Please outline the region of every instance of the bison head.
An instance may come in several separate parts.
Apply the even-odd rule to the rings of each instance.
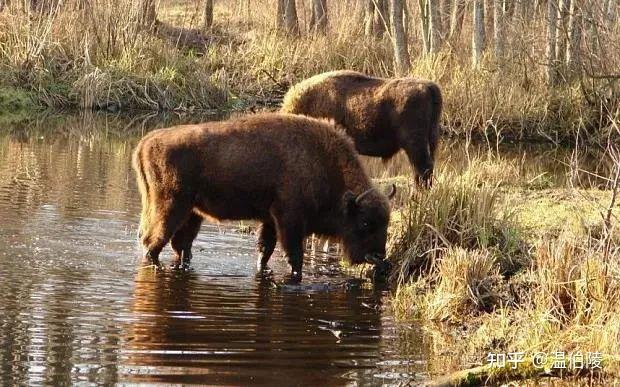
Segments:
[[[351,263],[355,264],[368,263],[385,266],[387,231],[390,211],[388,199],[394,196],[396,186],[392,186],[390,194],[386,195],[373,188],[356,195],[348,190],[343,196],[344,225],[342,235],[342,243],[345,254]]]

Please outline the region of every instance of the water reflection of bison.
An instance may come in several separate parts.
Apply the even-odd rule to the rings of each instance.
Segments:
[[[385,266],[385,248],[389,215],[388,197],[376,189],[362,167],[350,139],[328,122],[306,117],[281,114],[260,114],[227,121],[177,127],[153,131],[141,140],[134,154],[134,165],[142,198],[141,239],[145,249],[145,258],[156,264],[162,248],[170,241],[179,263],[188,264],[191,256],[191,247],[204,217],[226,220],[254,219],[263,222],[259,234],[259,268],[264,269],[274,249],[277,236],[288,258],[294,278],[301,278],[304,238],[311,233],[340,238],[345,254],[352,263],[369,262]]]
[[[293,385],[344,384],[345,373],[355,370],[373,369],[379,357],[381,320],[379,311],[367,305],[380,302],[378,295],[369,290],[357,289],[347,291],[342,288],[318,291],[308,290],[310,286],[285,288],[276,288],[266,280],[257,281],[247,277],[240,278],[202,277],[192,271],[173,271],[165,273],[142,269],[137,275],[132,307],[133,317],[125,330],[121,382],[166,383],[197,383],[205,385]]]
[[[360,154],[389,159],[401,149],[405,151],[416,173],[419,182],[425,185],[430,185],[439,133],[438,127],[442,106],[442,98],[440,89],[435,83],[410,78],[386,79],[371,77],[358,72],[342,70],[316,75],[292,87],[285,97],[282,108],[283,112],[333,119],[337,124],[342,125],[353,139]]]

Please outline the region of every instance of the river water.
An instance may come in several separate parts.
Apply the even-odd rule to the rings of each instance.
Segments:
[[[140,204],[129,159],[134,144],[150,127],[167,125],[170,121],[70,116],[41,118],[22,125],[0,125],[0,385],[148,383],[226,385],[369,385],[417,383],[427,378],[429,342],[417,324],[396,324],[387,307],[389,292],[349,272],[343,272],[336,256],[315,254],[305,259],[303,284],[296,286],[284,284],[289,268],[278,251],[271,262],[275,273],[270,280],[255,276],[255,236],[241,231],[237,224],[204,225],[196,243],[190,271],[157,271],[140,267],[136,233]],[[370,165],[370,170],[386,170],[393,175],[408,167],[403,156],[384,168],[378,163]],[[162,259],[171,257],[168,249]],[[518,151],[513,157],[524,157]]]
[[[191,270],[185,272],[159,271],[140,267],[136,233],[140,204],[129,159],[134,145],[145,129],[142,125],[106,118],[48,117],[27,125],[0,127],[0,366],[0,385],[23,385],[92,383],[197,383],[211,385],[339,385],[350,384],[371,385],[424,379],[426,368],[424,338],[416,326],[396,324],[385,308],[387,292],[341,271],[338,257],[316,255],[306,260],[304,282],[299,286],[282,284],[290,269],[278,251],[272,260],[274,278],[262,280],[255,275],[255,236],[238,231],[237,225],[204,225],[197,241]]]

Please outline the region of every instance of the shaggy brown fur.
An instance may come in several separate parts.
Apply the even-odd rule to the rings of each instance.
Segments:
[[[175,127],[153,131],[142,139],[135,150],[133,162],[142,199],[140,234],[146,258],[157,265],[159,253],[169,240],[177,256],[177,264],[189,264],[191,246],[204,217],[226,220],[256,219],[262,223],[259,233],[259,268],[264,269],[275,247],[277,236],[289,260],[294,277],[301,277],[304,238],[312,233],[336,237],[342,241],[345,253],[352,263],[372,262],[381,264],[384,258],[389,212],[388,198],[373,187],[362,167],[350,139],[328,122],[307,117],[283,114],[271,113],[243,117],[227,121]]]
[[[439,133],[438,125],[442,107],[442,98],[440,88],[433,82],[408,78],[396,79],[386,79],[371,77],[358,72],[342,70],[320,74],[303,81],[291,88],[284,98],[282,112],[332,119],[346,130],[348,135],[353,138],[358,152],[364,155],[381,157],[385,160],[389,159],[401,149],[404,149],[415,171],[419,183],[430,185],[432,178],[433,168]]]

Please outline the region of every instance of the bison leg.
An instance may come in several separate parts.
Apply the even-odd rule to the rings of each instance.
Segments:
[[[278,226],[279,237],[281,245],[287,256],[291,269],[291,276],[294,281],[300,281],[302,277],[303,255],[303,247],[304,233],[303,226],[298,223],[279,223]]]
[[[158,203],[144,227],[141,239],[145,252],[144,260],[154,265],[159,265],[159,255],[161,251],[179,228],[188,219],[191,209],[191,201],[173,198]]]
[[[196,237],[200,229],[203,220],[201,216],[193,213],[181,228],[177,230],[171,240],[171,246],[177,256],[173,266],[178,268],[182,267],[185,268],[189,267],[190,261],[192,257],[191,249],[193,241]]]
[[[257,269],[260,271],[267,269],[267,264],[275,248],[276,243],[277,239],[275,225],[271,222],[264,222],[260,227],[259,231],[258,240],[259,259],[257,261]]]
[[[405,151],[411,164],[413,166],[416,177],[416,182],[421,186],[428,188],[430,187],[432,183],[433,167],[434,161],[429,148],[427,141],[420,139],[418,139],[405,147]]]

